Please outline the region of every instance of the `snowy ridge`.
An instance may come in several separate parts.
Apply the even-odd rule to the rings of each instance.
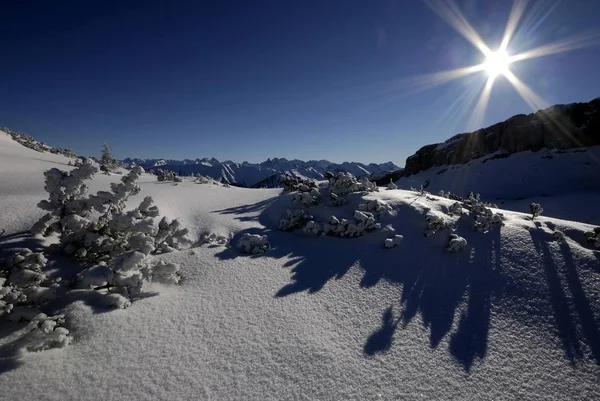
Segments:
[[[600,145],[595,147],[554,150],[543,149],[536,152],[526,151],[509,155],[504,152],[497,152],[472,161],[467,164],[437,166],[418,173],[402,177],[395,182],[400,189],[420,188],[422,184],[427,191],[436,194],[441,190],[448,191],[465,198],[470,191],[480,193],[483,199],[489,202],[497,203],[500,207],[526,212],[531,202],[541,203],[549,214],[565,219],[582,221],[593,224],[600,224],[600,215],[596,209],[588,206],[600,202]]]

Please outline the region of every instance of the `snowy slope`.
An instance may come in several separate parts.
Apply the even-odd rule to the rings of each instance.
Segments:
[[[260,182],[283,173],[293,172],[304,177],[321,180],[327,171],[336,172],[342,171],[351,173],[358,177],[374,175],[381,175],[387,172],[397,170],[397,166],[391,162],[378,164],[372,163],[367,165],[359,162],[345,162],[340,164],[332,163],[326,160],[313,160],[307,162],[295,159],[275,158],[259,163],[238,163],[230,161],[221,162],[214,158],[210,158],[191,160],[187,159],[182,161],[158,159],[124,159],[125,164],[136,164],[148,170],[153,170],[157,168],[172,170],[183,175],[199,174],[217,179],[221,179],[226,182],[247,187],[262,187]]]
[[[441,190],[449,191],[464,197],[471,191],[480,193],[484,200],[495,203],[504,208],[525,212],[529,210],[529,203],[537,202],[542,204],[547,214],[565,219],[576,220],[600,225],[600,215],[597,208],[588,206],[600,203],[600,146],[551,151],[544,149],[537,152],[518,152],[507,157],[491,154],[463,165],[451,165],[435,167],[407,177],[400,178],[396,183],[401,189],[419,188],[422,184],[426,186],[427,191],[436,194]]]
[[[149,294],[125,310],[106,312],[80,301],[64,306],[75,341],[65,348],[13,356],[2,354],[10,337],[0,329],[0,384],[2,399],[121,400],[241,400],[328,399],[345,400],[442,399],[464,400],[493,399],[595,399],[600,392],[600,255],[582,242],[582,232],[592,226],[544,216],[535,224],[521,213],[505,212],[505,227],[485,234],[471,231],[462,220],[456,229],[470,244],[459,254],[446,253],[444,234],[424,237],[424,212],[450,218],[445,212],[452,201],[401,190],[350,196],[349,205],[339,208],[316,206],[309,211],[317,216],[348,215],[364,199],[382,199],[393,207],[394,215],[381,218],[384,225],[391,224],[405,240],[399,248],[387,250],[381,245],[391,231],[374,232],[356,239],[318,238],[274,229],[285,208],[292,208],[291,196],[276,190],[255,190],[211,185],[159,183],[149,176],[142,179],[143,192],[130,203],[151,194],[163,213],[181,217],[195,238],[208,231],[236,239],[246,232],[267,234],[274,248],[262,257],[243,256],[234,248],[208,244],[157,257],[181,263],[186,279],[180,286],[153,285]],[[0,142],[0,226],[8,230],[0,240],[0,253],[28,242],[27,237],[12,235],[28,227],[39,213],[33,206],[44,197],[42,171],[62,161],[25,149],[14,143]],[[119,176],[98,175],[92,182],[92,190],[104,188]],[[568,238],[563,246],[552,240],[552,230],[561,229]]]

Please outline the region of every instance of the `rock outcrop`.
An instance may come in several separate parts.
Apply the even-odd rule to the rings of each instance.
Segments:
[[[402,172],[401,176],[408,176],[428,169],[435,166],[451,164],[464,164],[487,155],[496,154],[500,157],[506,157],[513,153],[524,151],[536,151],[543,148],[556,149],[564,149],[600,145],[600,97],[586,103],[576,103],[565,105],[556,105],[529,115],[516,115],[503,122],[469,133],[458,134],[442,143],[423,146],[413,155],[407,158],[405,168]]]

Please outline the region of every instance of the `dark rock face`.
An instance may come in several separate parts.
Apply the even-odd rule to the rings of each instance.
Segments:
[[[536,151],[543,148],[562,149],[600,145],[600,97],[588,103],[577,103],[566,105],[556,105],[529,115],[516,115],[505,121],[471,133],[459,134],[440,144],[427,145],[418,150],[415,154],[407,158],[403,175],[408,176],[435,166],[450,164],[463,164],[475,159],[497,152],[507,155],[523,151]]]

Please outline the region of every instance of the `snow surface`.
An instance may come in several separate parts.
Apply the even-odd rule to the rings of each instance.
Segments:
[[[199,245],[154,258],[182,265],[183,283],[172,287],[151,283],[147,296],[125,309],[108,311],[76,299],[63,307],[74,342],[64,348],[18,355],[9,353],[16,328],[4,322],[0,330],[0,400],[200,400],[257,400],[312,399],[361,400],[428,399],[479,400],[597,399],[600,391],[600,254],[583,242],[583,232],[593,227],[586,224],[553,218],[544,203],[545,214],[531,221],[527,214],[504,211],[504,226],[487,233],[470,231],[467,216],[451,216],[446,212],[455,201],[404,190],[385,190],[367,195],[351,194],[342,207],[313,206],[306,210],[324,221],[331,215],[350,218],[359,205],[373,199],[388,202],[394,213],[380,217],[384,229],[356,238],[313,237],[299,232],[281,232],[275,228],[287,209],[295,209],[291,195],[277,190],[230,188],[207,184],[157,182],[154,176],[141,179],[142,192],[130,200],[133,206],[149,194],[167,217],[180,217]],[[33,241],[23,233],[43,213],[34,206],[45,197],[42,171],[52,167],[66,168],[66,158],[25,149],[0,133],[0,233],[0,257]],[[443,232],[424,237],[427,213],[455,221],[458,234],[468,240],[466,248],[455,254],[445,251],[449,233]],[[234,245],[245,233],[267,235],[272,249],[260,256],[243,255]],[[104,189],[121,176],[96,175],[89,191]],[[385,239],[403,234],[402,245],[391,251],[383,247]],[[204,240],[209,233],[231,239],[228,247]],[[553,231],[564,232],[565,243],[554,241]]]

